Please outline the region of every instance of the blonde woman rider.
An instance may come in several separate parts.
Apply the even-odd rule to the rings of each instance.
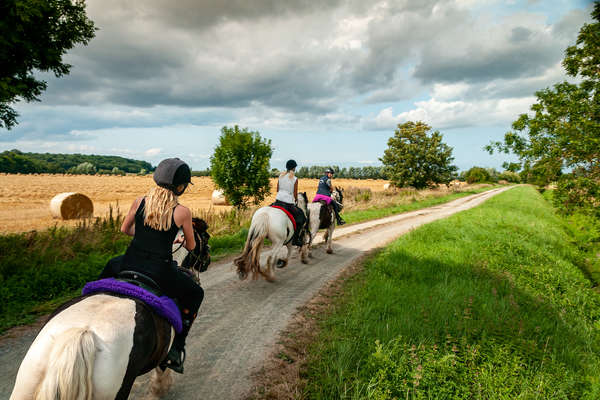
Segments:
[[[288,160],[286,164],[286,171],[281,173],[278,180],[276,200],[273,204],[284,208],[292,214],[296,222],[296,229],[291,243],[296,246],[302,246],[302,231],[306,222],[306,217],[303,211],[298,207],[296,205],[298,197],[298,179],[295,175],[295,170],[297,163],[293,160]]]
[[[114,277],[121,271],[137,271],[152,278],[166,295],[178,300],[182,316],[183,326],[182,332],[176,335],[164,365],[179,373],[183,373],[183,363],[185,359],[185,340],[196,316],[204,295],[203,289],[186,274],[176,268],[172,258],[172,246],[174,242],[182,242],[185,248],[191,251],[196,247],[192,224],[192,215],[189,209],[178,203],[178,196],[182,195],[191,181],[191,172],[189,166],[179,158],[169,158],[160,162],[155,171],[153,177],[156,184],[146,195],[138,198],[134,201],[121,226],[121,232],[134,237],[124,255],[109,260],[100,278]],[[179,228],[183,229],[183,237],[176,238]]]

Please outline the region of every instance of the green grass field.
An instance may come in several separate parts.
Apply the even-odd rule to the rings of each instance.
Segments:
[[[581,252],[564,229],[564,221],[554,213],[552,206],[531,187],[518,187],[494,197],[479,207],[427,225],[399,239],[368,262],[363,271],[349,281],[332,314],[320,321],[320,335],[311,350],[308,367],[303,373],[307,379],[306,398],[318,399],[599,399],[600,392],[600,296],[582,270],[585,266]]]

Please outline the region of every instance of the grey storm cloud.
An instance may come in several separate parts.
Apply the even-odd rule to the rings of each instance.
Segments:
[[[88,0],[88,12],[100,30],[88,46],[75,49],[67,58],[73,66],[70,76],[59,79],[49,79],[49,87],[43,98],[44,104],[83,105],[111,104],[132,107],[170,106],[187,107],[251,107],[256,104],[286,111],[320,114],[333,112],[347,99],[360,95],[369,102],[404,100],[414,91],[437,82],[469,82],[481,84],[494,79],[516,79],[540,74],[559,60],[566,44],[572,41],[572,24],[582,20],[583,13],[571,13],[550,30],[540,18],[530,20],[523,16],[491,25],[474,17],[468,9],[458,7],[454,1],[403,1],[372,2],[340,0],[326,2],[266,0],[251,1],[133,0]]]

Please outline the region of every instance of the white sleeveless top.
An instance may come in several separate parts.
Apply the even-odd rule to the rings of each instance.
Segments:
[[[279,188],[278,192],[276,196],[276,200],[282,201],[282,202],[294,204],[295,202],[294,194],[294,190],[295,182],[297,181],[297,177],[295,176],[291,180],[288,174],[286,174],[279,177]]]

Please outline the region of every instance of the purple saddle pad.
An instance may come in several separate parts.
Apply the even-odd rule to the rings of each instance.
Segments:
[[[130,283],[111,278],[107,278],[87,283],[82,290],[83,295],[91,294],[101,292],[109,292],[128,296],[142,301],[152,308],[158,315],[166,319],[173,327],[178,334],[182,329],[182,323],[181,314],[176,304],[171,298],[164,296],[158,296],[140,287]]]

